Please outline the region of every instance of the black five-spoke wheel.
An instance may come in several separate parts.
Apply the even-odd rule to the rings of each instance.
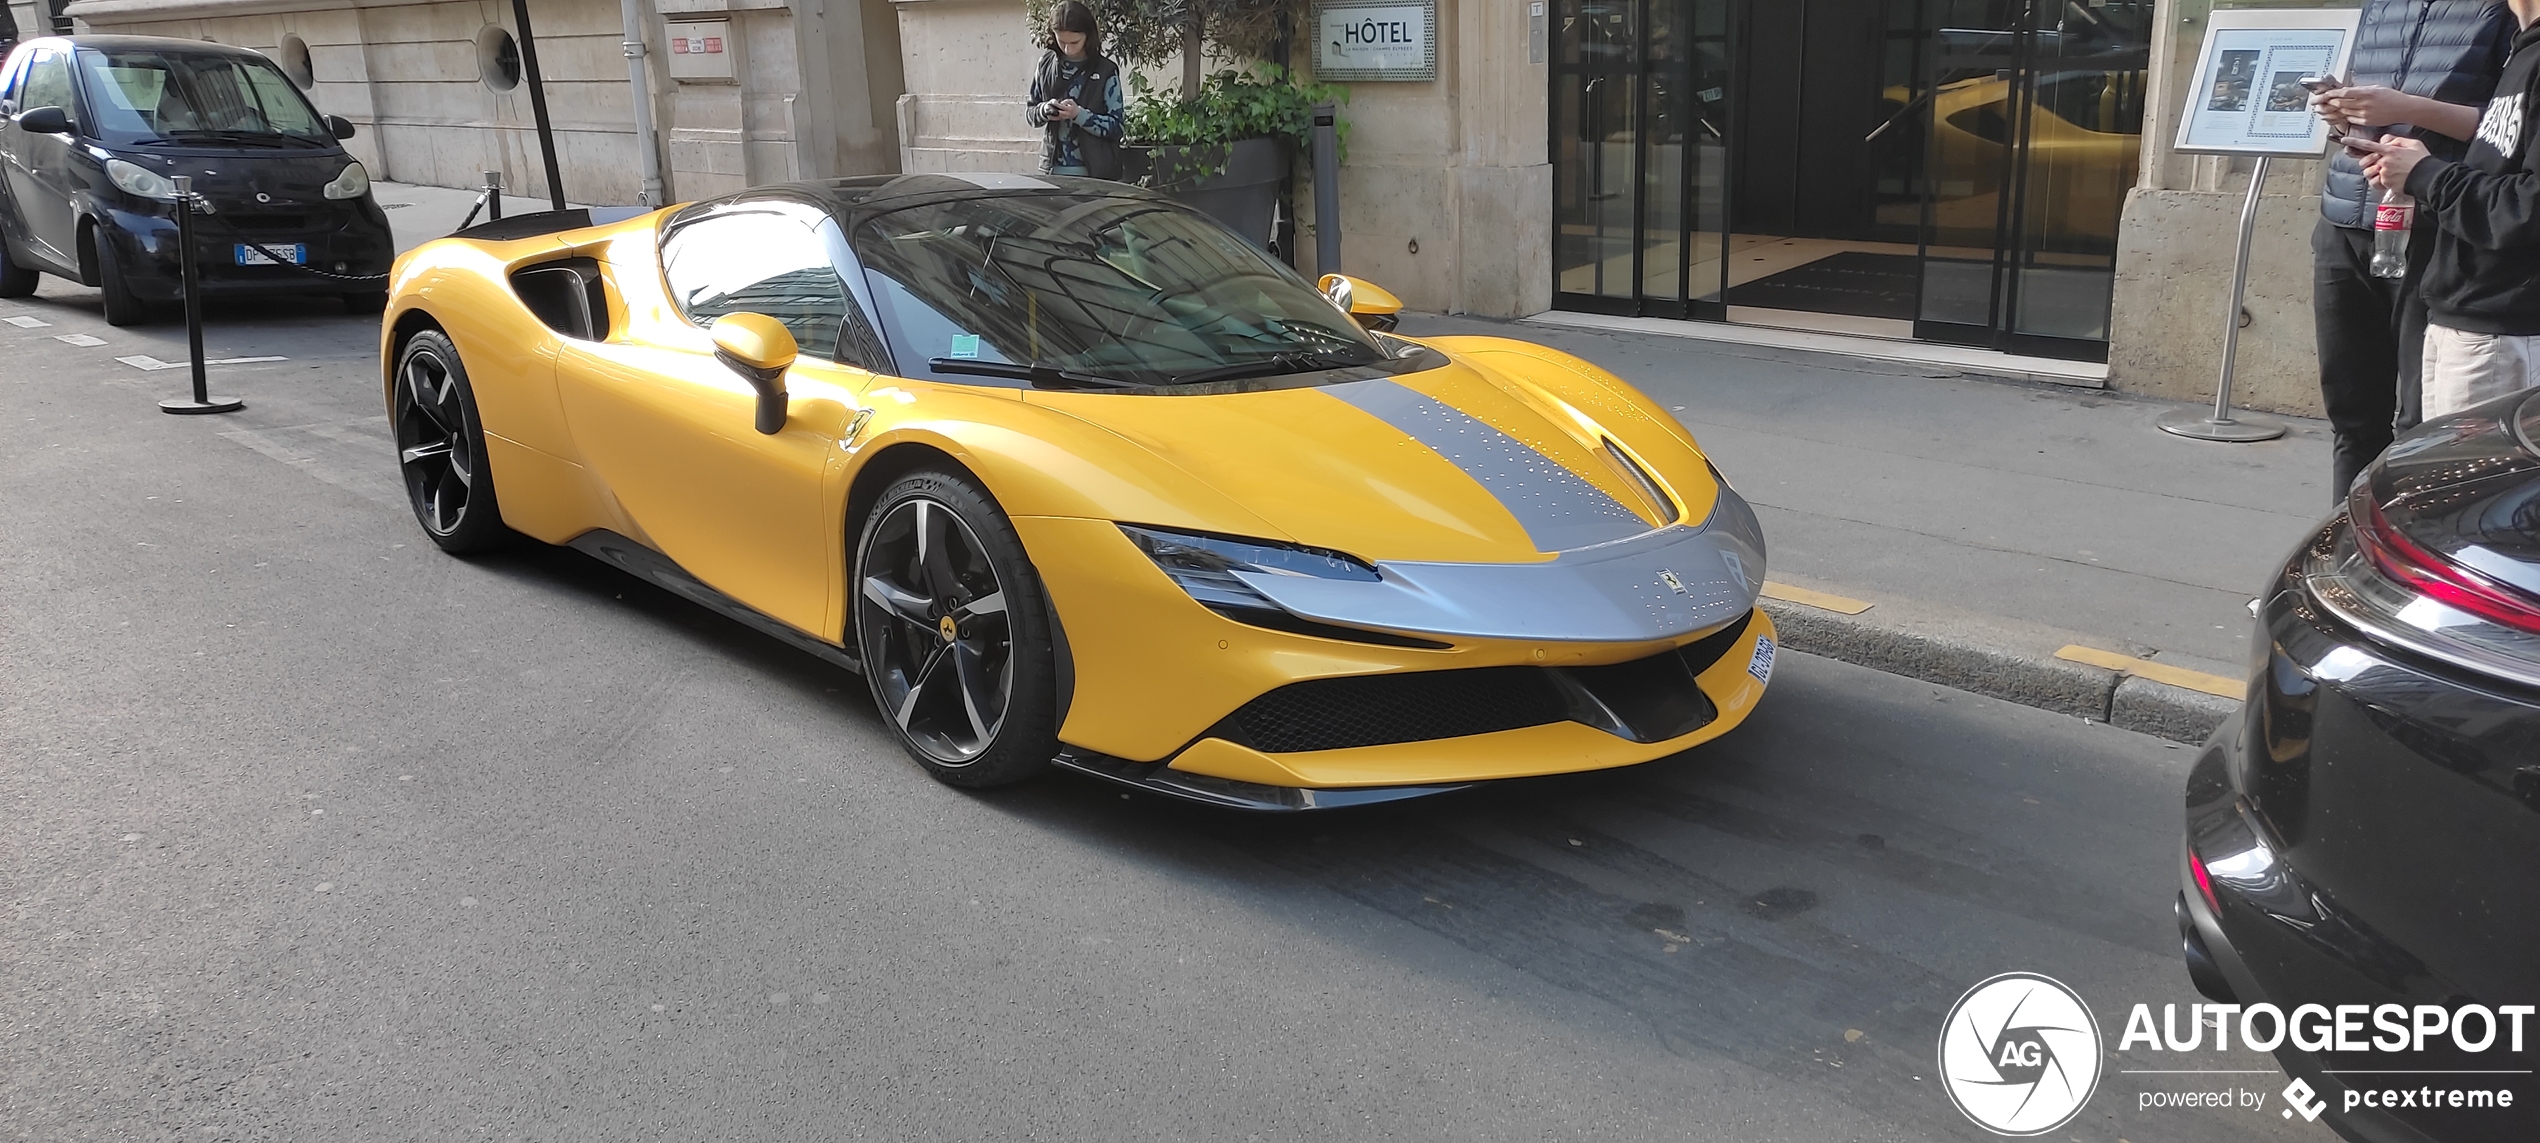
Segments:
[[[454,346],[438,331],[428,331],[411,338],[400,357],[391,413],[402,472],[419,524],[442,549],[458,554],[496,547],[509,537],[495,502],[492,482],[484,466],[481,427],[463,365]]]
[[[1009,521],[967,478],[922,470],[894,483],[869,516],[859,548],[856,611],[859,646],[877,705],[906,748],[937,777],[962,786],[991,786],[1028,778],[1043,769],[1055,750],[1054,667],[1041,589]]]

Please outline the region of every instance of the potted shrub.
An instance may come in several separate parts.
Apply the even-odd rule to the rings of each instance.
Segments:
[[[1142,182],[1216,218],[1256,245],[1268,246],[1279,194],[1293,155],[1309,153],[1315,104],[1346,100],[1346,91],[1333,85],[1295,85],[1277,65],[1262,64],[1249,72],[1223,70],[1205,79],[1195,98],[1168,99],[1149,89],[1142,76],[1132,76],[1134,95],[1125,131],[1130,147],[1124,167]]]

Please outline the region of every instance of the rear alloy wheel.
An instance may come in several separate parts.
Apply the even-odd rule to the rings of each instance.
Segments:
[[[41,276],[39,271],[18,263],[8,252],[5,240],[0,240],[0,298],[20,298],[30,296],[35,293]]]
[[[440,331],[425,331],[410,338],[399,357],[391,419],[402,471],[419,524],[440,548],[456,555],[503,547],[514,535],[501,521],[493,483],[485,464],[481,424],[464,369],[454,345]]]
[[[1043,772],[1056,752],[1055,670],[1049,615],[1041,585],[1009,520],[988,496],[964,475],[921,469],[893,483],[869,514],[858,546],[855,627],[864,670],[880,712],[907,751],[935,777],[952,785],[977,788],[1015,783]]]
[[[133,292],[114,250],[112,241],[102,234],[92,233],[91,241],[95,253],[105,320],[110,326],[127,327],[140,325],[149,321],[152,315],[150,305]]]

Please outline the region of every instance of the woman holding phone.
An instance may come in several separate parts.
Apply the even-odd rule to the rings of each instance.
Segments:
[[[1093,13],[1082,0],[1064,0],[1053,13],[1044,51],[1027,97],[1027,122],[1044,131],[1041,172],[1116,180],[1119,176],[1118,143],[1124,130],[1122,89],[1118,66],[1102,55],[1099,29]]]

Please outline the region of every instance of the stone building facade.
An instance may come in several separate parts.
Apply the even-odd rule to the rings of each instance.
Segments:
[[[2104,362],[2112,388],[2188,400],[2211,395],[2246,162],[2177,155],[2167,146],[2212,0],[2085,0],[2061,8],[1990,0],[1433,0],[1435,79],[1352,83],[1339,223],[1347,266],[1423,309],[1515,318],[1554,309],[1900,337]],[[1022,0],[532,0],[569,198],[594,203],[634,202],[639,176],[621,10],[639,11],[669,196],[678,201],[787,178],[890,171],[1032,170],[1039,148],[1020,106],[1035,58]],[[353,148],[383,178],[463,187],[494,168],[520,193],[544,192],[525,88],[501,82],[499,37],[512,32],[509,0],[73,0],[69,11],[89,29],[212,38],[304,60],[316,102],[362,126]],[[2317,414],[2306,237],[2316,206],[2317,163],[2277,161],[2260,216],[2238,372],[2245,406]],[[2062,169],[2012,168],[1997,129],[2006,87],[1982,37],[1951,25],[2017,20],[2017,33],[2068,57],[2035,76],[2039,116],[2054,116]],[[719,31],[730,77],[702,76],[673,47]],[[1950,313],[1936,301],[1946,290],[1975,291]],[[1310,213],[1297,243],[1313,271]]]
[[[484,171],[499,170],[514,194],[547,194],[527,87],[521,83],[512,5],[501,0],[429,3],[381,0],[75,0],[67,9],[83,30],[206,39],[264,50],[300,79],[321,110],[353,120],[360,132],[348,146],[381,179],[450,186],[478,185]],[[894,104],[901,89],[897,18],[884,0],[646,0],[637,6],[666,189],[672,200],[706,197],[762,182],[891,170],[898,164]],[[641,167],[621,5],[613,0],[534,0],[531,19],[567,198],[618,206],[638,201]],[[703,44],[710,32],[723,59],[694,69],[676,48]]]

